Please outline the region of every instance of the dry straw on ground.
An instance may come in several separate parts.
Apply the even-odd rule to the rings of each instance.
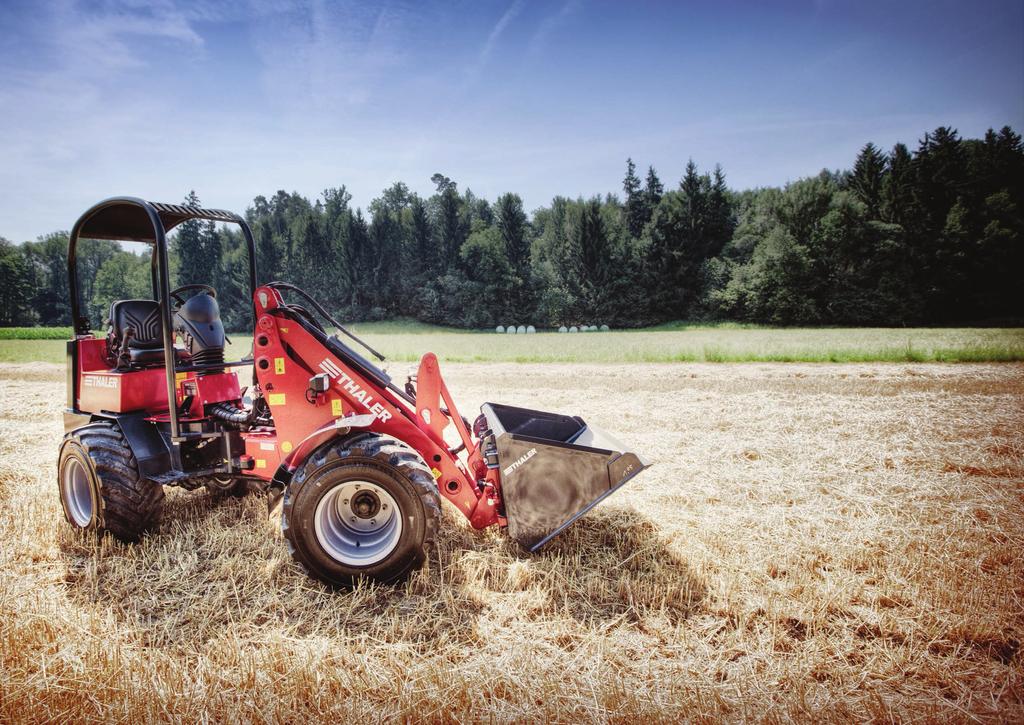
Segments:
[[[577,413],[614,431],[657,464],[541,555],[524,555],[494,533],[476,533],[449,514],[437,556],[407,586],[332,593],[293,566],[261,499],[215,503],[204,493],[170,495],[161,529],[139,546],[126,547],[72,535],[61,521],[54,478],[64,373],[58,366],[0,366],[0,721],[382,720],[562,721],[862,719],[1024,720],[1024,556],[1024,365],[447,365],[450,386],[467,413],[485,399]]]

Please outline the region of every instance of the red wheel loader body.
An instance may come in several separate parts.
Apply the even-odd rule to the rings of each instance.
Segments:
[[[525,548],[538,549],[646,467],[643,461],[606,433],[575,417],[487,403],[472,426],[463,418],[445,384],[435,354],[424,354],[417,373],[399,387],[388,374],[324,327],[296,298],[302,298],[342,332],[357,340],[299,288],[282,282],[257,285],[253,238],[245,221],[230,212],[148,202],[128,197],[107,200],[90,209],[73,228],[68,255],[75,336],[68,344],[68,403],[64,422],[70,434],[103,420],[125,439],[140,485],[198,487],[213,481],[242,481],[270,492],[272,501],[290,486],[294,473],[320,451],[347,437],[372,434],[411,448],[436,481],[437,493],[464,514],[474,528],[500,525]],[[196,218],[238,224],[249,249],[253,320],[252,355],[241,360],[226,361],[214,289],[199,285],[169,289],[166,233],[182,221]],[[145,241],[153,245],[153,300],[115,301],[106,337],[97,337],[80,311],[75,250],[79,237]],[[202,287],[203,293],[184,299],[182,290]],[[72,485],[62,481],[62,497],[73,496]]]

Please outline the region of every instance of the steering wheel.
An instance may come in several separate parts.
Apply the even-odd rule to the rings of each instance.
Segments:
[[[181,297],[181,293],[188,290],[200,290],[214,298],[216,298],[216,290],[211,286],[203,284],[187,284],[178,287],[170,291],[169,295],[176,300],[179,305],[183,305],[185,303],[185,299]]]

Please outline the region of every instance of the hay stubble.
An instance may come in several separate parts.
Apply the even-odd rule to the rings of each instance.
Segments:
[[[474,364],[445,366],[446,377],[465,414],[487,400],[575,413],[614,432],[657,464],[539,556],[525,555],[493,532],[475,533],[450,513],[430,567],[403,587],[331,592],[294,567],[261,499],[216,503],[203,493],[171,493],[160,530],[137,547],[72,535],[61,521],[54,477],[64,374],[61,367],[0,365],[0,719],[125,721],[223,719],[296,721],[310,718],[546,720],[865,718],[938,718],[1019,720],[1024,716],[1021,643],[1024,635],[1024,365],[558,365]]]

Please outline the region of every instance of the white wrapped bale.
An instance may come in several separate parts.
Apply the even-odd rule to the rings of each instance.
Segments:
[[[577,327],[576,326],[572,326],[569,328],[569,332],[572,333],[576,333],[579,331]]]
[[[535,334],[536,330],[535,326],[529,324],[526,328],[526,333],[529,334]]]
[[[522,325],[520,325],[516,330],[517,334],[526,334],[526,327]]]
[[[502,325],[498,325],[495,330],[496,333],[500,334],[504,334],[505,332],[505,327]]]
[[[514,325],[509,325],[506,330],[507,334],[514,334],[516,333],[516,329]]]
[[[600,331],[605,332],[607,332],[611,330],[607,324],[602,324],[600,327]]]
[[[568,332],[568,328],[564,325],[559,327],[558,332],[561,333],[566,333]]]

